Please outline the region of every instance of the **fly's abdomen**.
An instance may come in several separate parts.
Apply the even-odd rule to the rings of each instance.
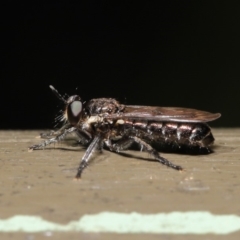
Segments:
[[[134,135],[141,138],[146,140],[146,141],[155,145],[160,145],[160,148],[169,148],[169,146],[174,150],[193,150],[193,151],[201,149],[204,151],[205,148],[209,153],[209,147],[214,141],[213,135],[212,135],[210,127],[205,123],[189,123],[167,122],[139,121],[129,120],[125,120],[121,125],[120,135]]]
[[[179,126],[177,130],[177,141],[178,139],[179,143],[188,144],[195,146],[204,147],[209,147],[214,141],[213,135],[212,135],[210,127],[207,124],[203,123],[198,123],[194,124],[182,123],[184,124],[179,124]]]
[[[169,123],[168,122],[164,122],[160,124],[153,123],[149,123],[148,129],[151,135],[151,139],[156,143],[158,142],[162,144],[164,143],[176,146],[180,148],[183,147],[187,147],[208,148],[214,141],[214,139],[210,128],[207,124],[203,123],[177,123],[173,122]]]

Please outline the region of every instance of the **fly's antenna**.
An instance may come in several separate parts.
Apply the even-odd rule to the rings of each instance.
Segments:
[[[51,85],[49,85],[50,88],[57,97],[59,99],[65,103],[66,105],[67,103],[67,102],[61,94]]]

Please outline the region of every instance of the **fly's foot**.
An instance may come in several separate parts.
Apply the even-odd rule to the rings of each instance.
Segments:
[[[88,165],[86,161],[82,161],[80,164],[79,169],[78,167],[78,171],[75,177],[75,179],[80,179],[83,171]]]
[[[33,145],[28,148],[28,152],[32,152],[34,150],[40,149],[42,146],[43,145]]]

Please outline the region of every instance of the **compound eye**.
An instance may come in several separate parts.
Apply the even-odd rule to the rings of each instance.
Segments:
[[[76,125],[79,122],[82,110],[82,102],[80,101],[73,101],[73,102],[69,104],[67,111],[68,116],[68,120],[72,125]]]
[[[81,113],[82,109],[82,103],[79,101],[75,101],[70,104],[71,111],[73,115],[74,116],[76,117]]]

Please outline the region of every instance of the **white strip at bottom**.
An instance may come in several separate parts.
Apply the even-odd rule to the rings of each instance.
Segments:
[[[0,232],[15,232],[19,231],[24,232],[40,232],[47,231],[74,232],[72,231],[81,232],[104,233],[142,233],[165,234],[228,234],[240,230],[240,217],[236,215],[215,215],[209,212],[191,211],[193,212],[182,212],[160,213],[153,214],[129,213],[103,212],[96,214],[82,216],[78,221],[72,221],[66,224],[65,225],[47,221],[40,217],[36,216],[31,216],[17,215],[7,219],[0,219]]]

